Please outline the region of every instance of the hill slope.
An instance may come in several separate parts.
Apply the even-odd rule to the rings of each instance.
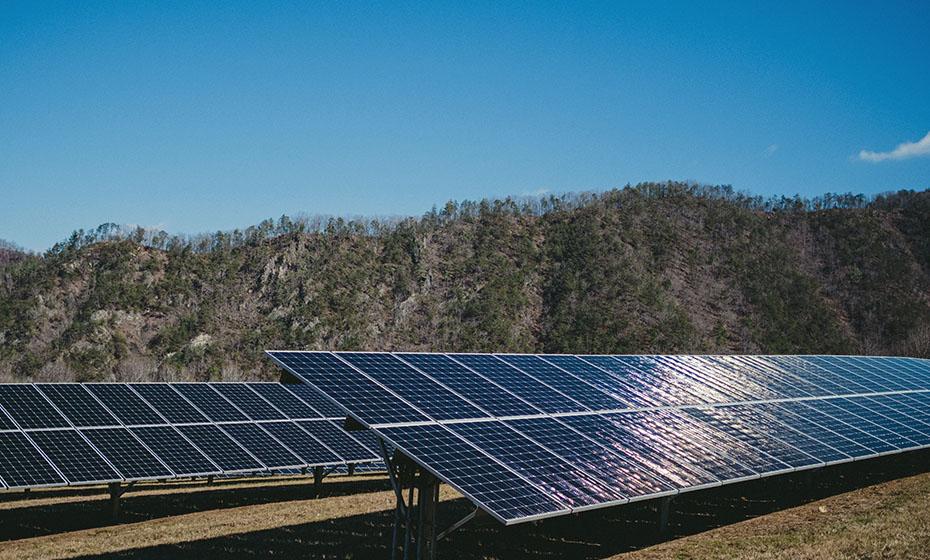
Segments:
[[[265,348],[303,348],[579,352],[788,352],[930,354],[930,192],[903,192],[869,201],[860,196],[764,201],[734,194],[729,189],[670,183],[641,185],[599,194],[519,203],[511,200],[452,204],[421,217],[388,224],[375,221],[268,221],[246,230],[185,239],[149,232],[116,233],[107,225],[90,234],[79,232],[43,256],[25,255],[0,266],[0,379],[208,379],[272,376],[276,371],[261,354]]]

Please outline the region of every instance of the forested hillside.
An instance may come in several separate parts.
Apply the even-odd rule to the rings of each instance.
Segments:
[[[30,255],[8,248],[0,260],[0,379],[226,379],[272,377],[277,371],[262,354],[265,348],[621,353],[658,352],[874,353],[930,356],[930,191],[896,193],[871,200],[851,195],[765,201],[734,193],[728,188],[668,183],[640,185],[604,193],[525,201],[511,200],[453,203],[420,217],[397,221],[283,218],[243,230],[188,238],[105,225],[92,232],[78,232],[43,255]]]

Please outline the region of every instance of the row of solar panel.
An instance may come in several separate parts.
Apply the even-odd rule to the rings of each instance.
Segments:
[[[502,522],[508,524],[682,492],[771,475],[926,447],[930,445],[930,391],[859,397],[831,397],[793,402],[732,404],[611,413],[400,426],[375,428],[379,435],[458,490]]]
[[[930,361],[903,358],[882,357],[770,356],[605,356],[382,353],[273,351],[268,354],[289,371],[321,390],[364,425],[373,426],[435,421],[521,417],[563,413],[600,412],[660,407],[884,393],[930,389]]]
[[[332,420],[340,415],[309,386],[270,383],[76,384],[0,384],[0,486],[11,489],[34,487],[256,472],[377,461],[377,438],[370,431],[350,435]]]

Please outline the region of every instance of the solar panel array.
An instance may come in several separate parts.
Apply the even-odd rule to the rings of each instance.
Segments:
[[[910,358],[834,356],[624,356],[305,352],[273,351],[268,354],[287,371],[323,393],[334,404],[503,523],[511,524],[589,509],[657,497],[756,478],[922,448],[930,446],[930,361]]]
[[[15,489],[65,485],[122,482],[183,477],[284,471],[320,466],[332,466],[379,461],[380,454],[366,434],[364,443],[341,428],[339,422],[345,418],[316,394],[308,395],[307,386],[272,383],[42,383],[38,384],[0,384],[0,488]],[[313,405],[324,401],[323,411]]]

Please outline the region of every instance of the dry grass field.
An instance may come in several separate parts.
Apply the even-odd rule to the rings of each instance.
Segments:
[[[882,459],[772,480],[751,482],[727,488],[681,496],[675,501],[669,535],[658,535],[654,504],[644,503],[506,528],[487,518],[477,520],[440,543],[440,558],[566,558],[639,560],[717,558],[753,559],[930,558],[930,473],[926,473],[930,453],[921,453]],[[141,485],[123,497],[123,514],[118,524],[110,519],[106,495],[101,488],[44,490],[0,495],[0,559],[105,558],[199,559],[228,558],[386,558],[393,513],[393,497],[383,476],[368,475],[351,477],[335,476],[326,480],[324,498],[312,499],[312,484],[300,477],[280,478]],[[469,504],[444,486],[439,524],[446,525],[469,511]]]

